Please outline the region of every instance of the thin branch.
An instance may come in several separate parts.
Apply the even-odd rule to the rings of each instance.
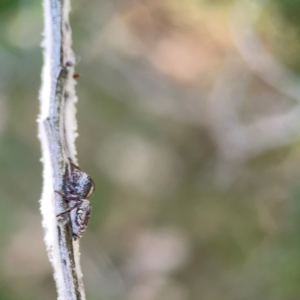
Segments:
[[[64,214],[56,219],[56,215],[68,209],[68,205],[57,191],[63,193],[66,173],[69,168],[69,158],[76,163],[76,152],[74,143],[76,136],[76,124],[74,103],[77,99],[75,95],[73,73],[74,57],[71,47],[71,35],[68,17],[70,7],[69,0],[44,0],[44,20],[45,24],[44,41],[44,64],[42,78],[42,86],[40,94],[40,101],[41,109],[38,121],[39,125],[39,136],[42,146],[44,170],[43,174],[44,180],[43,192],[41,200],[41,210],[43,218],[43,226],[45,230],[45,241],[49,258],[52,264],[58,293],[58,299],[85,299],[85,295],[82,280],[82,275],[79,260],[79,243],[72,240],[72,229],[69,214]]]
[[[223,70],[216,81],[209,103],[208,115],[210,120],[209,127],[218,148],[219,159],[217,168],[218,174],[218,181],[227,187],[237,175],[237,170],[249,159],[276,147],[289,144],[299,138],[300,110],[300,78],[277,60],[266,50],[255,31],[255,24],[270,0],[243,0],[236,2],[233,6],[230,25],[236,47],[243,60],[247,63],[248,71],[240,68],[238,63],[229,57],[224,66]],[[296,106],[291,102],[290,108],[286,111],[270,116],[262,116],[255,119],[249,124],[243,124],[240,120],[238,111],[240,102],[245,101],[246,90],[253,75],[256,75],[282,95],[297,101]]]
[[[276,90],[280,92],[284,95],[300,102],[300,79],[298,75],[286,67],[275,58],[266,50],[258,36],[255,32],[254,27],[263,10],[270,1],[271,0],[258,0],[254,1],[244,0],[242,1],[237,1],[232,10],[231,21],[230,27],[235,44],[239,53],[252,71]]]

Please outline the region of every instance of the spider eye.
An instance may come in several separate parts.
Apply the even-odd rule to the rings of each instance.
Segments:
[[[93,181],[90,176],[88,176],[89,182],[89,184],[87,188],[87,193],[86,197],[88,198],[94,191],[95,190],[95,186]]]

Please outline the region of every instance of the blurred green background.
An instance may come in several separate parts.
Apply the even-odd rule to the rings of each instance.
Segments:
[[[300,294],[300,2],[293,0],[260,1],[148,0],[85,1],[72,1],[71,23],[77,63],[76,71],[82,75],[78,80],[78,132],[77,147],[80,166],[95,179],[96,191],[92,198],[93,212],[89,227],[81,241],[82,261],[87,300],[299,300]],[[41,176],[42,168],[36,121],[39,110],[38,97],[42,64],[41,35],[43,25],[41,1],[1,0],[0,5],[0,209],[0,300],[55,299],[56,293],[51,270],[45,251],[39,206],[42,183]]]

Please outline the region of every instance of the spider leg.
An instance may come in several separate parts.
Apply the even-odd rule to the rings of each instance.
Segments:
[[[68,170],[67,169],[67,174],[65,180],[65,184],[68,191],[72,193],[75,191],[74,188],[74,187],[71,180],[72,168],[70,174]]]
[[[74,163],[70,157],[68,157],[69,163],[69,168],[67,168],[65,181],[66,187],[68,190],[68,192],[76,194],[76,189],[75,187],[78,175],[78,172],[81,172],[81,169]]]
[[[65,200],[68,201],[81,201],[79,196],[74,194],[65,194],[58,191],[54,191],[58,194]]]
[[[67,158],[69,159],[69,162],[71,167],[71,171],[74,171],[72,170],[77,169],[81,171],[81,169],[73,162],[71,158]]]
[[[81,205],[83,201],[82,200],[78,200],[80,201],[73,206],[61,213],[55,216],[58,217],[65,214],[70,212]]]
[[[69,192],[71,193],[75,193],[75,189],[73,184],[71,182],[69,178],[67,184],[66,182],[66,187]]]

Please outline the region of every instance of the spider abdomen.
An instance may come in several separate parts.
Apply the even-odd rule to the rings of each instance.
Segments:
[[[72,236],[74,240],[80,239],[86,229],[87,226],[91,215],[91,205],[88,199],[80,199],[81,203],[78,207],[70,212],[71,221],[72,227]]]

